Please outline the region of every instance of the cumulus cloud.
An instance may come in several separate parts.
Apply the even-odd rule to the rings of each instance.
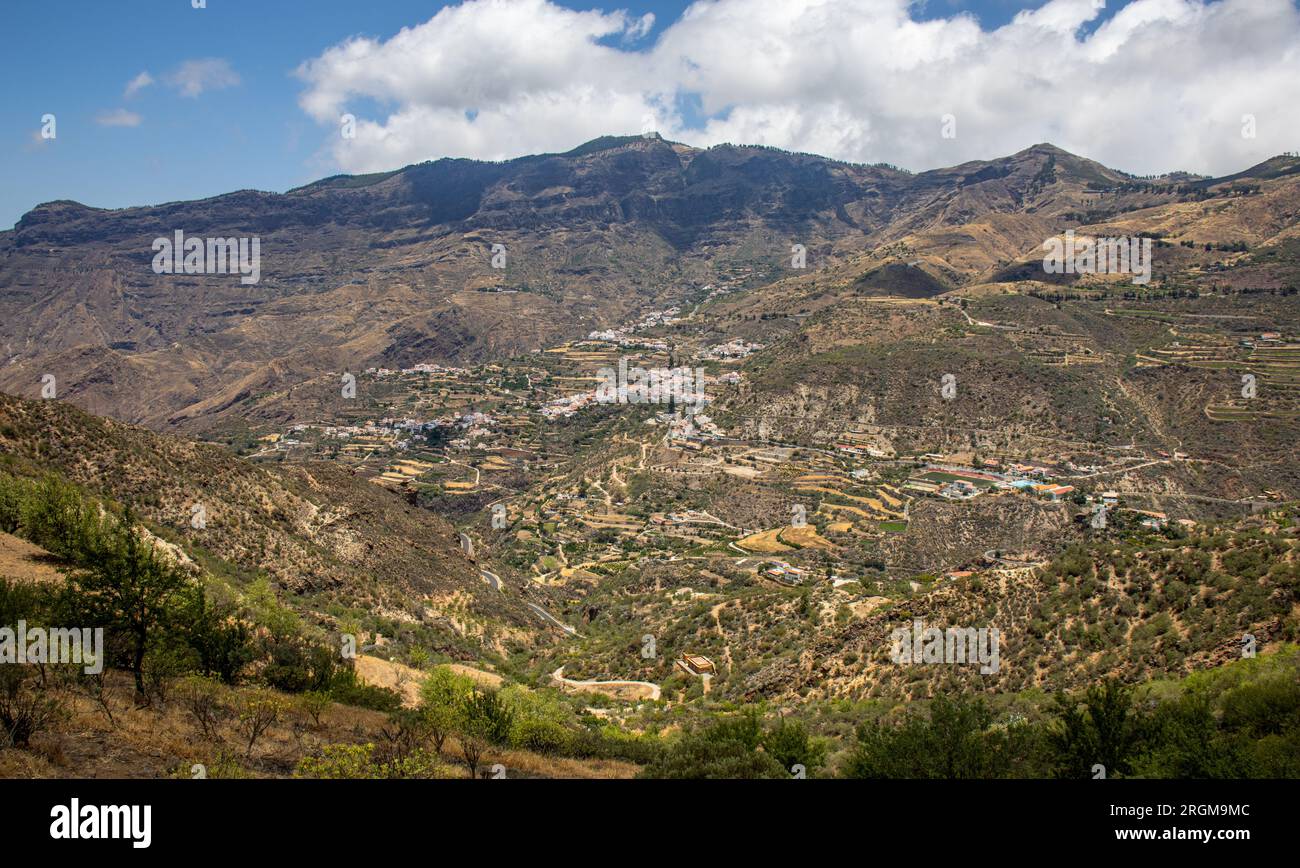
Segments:
[[[166,83],[187,97],[197,97],[205,91],[218,90],[238,85],[241,79],[224,58],[206,58],[185,61],[166,77]]]
[[[444,155],[494,159],[569,148],[598,135],[639,133],[649,115],[664,136],[703,146],[724,141],[770,145],[862,162],[885,161],[919,169],[1001,156],[1043,140],[1141,175],[1175,169],[1225,174],[1296,146],[1300,122],[1288,96],[1300,74],[1300,13],[1290,0],[1134,0],[1099,24],[1102,8],[1091,0],[1052,0],[991,31],[967,14],[917,22],[909,0],[699,0],[639,51],[616,47],[646,36],[654,22],[619,11],[574,11],[543,0],[468,0],[386,40],[356,37],[334,46],[297,68],[306,85],[299,104],[318,123],[336,125],[345,111],[358,115],[355,138],[332,137],[331,158],[345,171],[377,171]],[[956,138],[940,135],[948,114],[955,118]],[[1255,137],[1242,136],[1250,116]]]
[[[126,87],[124,93],[124,98],[129,99],[141,90],[153,84],[155,80],[147,71],[142,71],[129,82]]]
[[[120,108],[100,113],[96,118],[96,123],[102,126],[117,127],[137,127],[143,119],[139,114]]]

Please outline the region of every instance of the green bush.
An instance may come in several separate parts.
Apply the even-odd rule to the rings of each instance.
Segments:
[[[445,739],[460,724],[462,704],[473,694],[475,687],[473,680],[457,673],[446,666],[438,666],[433,669],[421,687],[421,700],[420,711],[428,726],[436,750],[441,751]]]
[[[857,742],[844,768],[844,775],[854,778],[891,779],[981,779],[1011,777],[1034,777],[1043,775],[1041,730],[1027,725],[994,726],[992,713],[982,700],[951,699],[941,694],[931,702],[927,714],[912,713],[901,725],[889,725],[879,721],[861,724],[857,731]]]
[[[294,773],[295,777],[322,779],[428,779],[453,777],[454,773],[435,753],[423,750],[414,751],[401,757],[385,761],[377,757],[374,743],[356,745],[338,744],[326,745],[319,754],[301,759]]]
[[[101,548],[104,529],[98,504],[83,494],[79,488],[51,474],[31,487],[22,501],[20,522],[26,538],[57,556],[79,564],[97,558]]]
[[[298,635],[271,634],[262,640],[262,654],[266,660],[260,672],[260,677],[268,686],[290,693],[300,693],[312,690],[325,690],[330,688],[338,669],[338,655],[334,649],[308,640]]]
[[[6,473],[0,473],[0,531],[12,534],[16,533],[21,525],[22,515],[25,500],[29,497],[29,484]]]
[[[196,667],[202,674],[216,677],[228,685],[236,684],[246,668],[256,657],[248,624],[240,619],[232,607],[212,606],[202,588],[196,586],[178,616],[178,630],[196,657]],[[315,689],[324,689],[329,685],[323,684]]]
[[[329,685],[329,694],[334,701],[342,704],[382,711],[392,711],[402,706],[402,698],[398,693],[390,689],[362,683],[351,668],[339,668],[335,673]]]
[[[782,779],[790,777],[790,772],[771,755],[761,749],[764,734],[757,713],[751,711],[738,717],[724,718],[699,729],[683,734],[642,771],[641,777],[679,779]]]
[[[513,718],[509,741],[512,746],[540,753],[562,753],[572,741],[571,731],[575,728],[575,718],[569,706],[553,693],[542,691],[532,691],[521,686],[513,685],[501,690],[500,694],[503,701],[509,709]]]
[[[514,723],[514,713],[497,692],[490,690],[475,690],[464,703],[462,710],[461,733],[481,736],[494,745],[509,745]]]

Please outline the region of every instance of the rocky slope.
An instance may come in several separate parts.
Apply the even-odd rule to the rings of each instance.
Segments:
[[[152,432],[85,413],[63,402],[23,400],[0,394],[0,466],[12,473],[36,478],[51,471],[113,501],[134,506],[155,534],[186,551],[189,557],[216,576],[240,586],[261,575],[317,616],[352,608],[378,614],[392,622],[427,629],[445,651],[458,643],[500,652],[504,641],[529,643],[543,636],[536,619],[516,597],[491,590],[480,578],[477,567],[462,554],[456,533],[445,520],[328,462],[268,468],[241,460],[222,448]]]

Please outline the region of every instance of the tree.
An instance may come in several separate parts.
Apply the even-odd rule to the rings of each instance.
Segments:
[[[1050,732],[1050,740],[1056,754],[1058,777],[1092,777],[1094,765],[1103,765],[1107,778],[1128,775],[1143,738],[1141,720],[1131,706],[1131,688],[1112,678],[1102,684],[1089,687],[1080,701],[1060,694],[1055,699],[1056,722]]]
[[[1134,773],[1143,777],[1186,779],[1233,779],[1261,777],[1257,770],[1251,768],[1246,745],[1232,733],[1224,734],[1219,732],[1209,696],[1199,691],[1193,691],[1174,700],[1162,703],[1151,715],[1149,731],[1149,745],[1142,758],[1134,764]]]
[[[505,745],[510,741],[515,716],[513,711],[504,701],[498,692],[493,690],[478,690],[473,692],[464,705],[464,719],[473,723],[477,729],[494,745]]]
[[[763,735],[762,744],[766,752],[791,774],[794,766],[801,765],[809,775],[824,764],[826,748],[824,743],[812,740],[803,724],[799,722],[783,720]]]
[[[928,716],[912,715],[900,726],[891,726],[876,722],[864,724],[857,731],[857,742],[844,771],[848,777],[882,779],[981,779],[1033,775],[1040,756],[1038,730],[1026,725],[994,726],[992,713],[981,700],[950,699],[941,694],[931,702]]]
[[[338,669],[338,655],[334,648],[314,642],[298,634],[273,632],[263,638],[261,643],[266,662],[261,669],[260,677],[267,685],[289,693],[300,693],[311,690],[325,690],[333,683]]]
[[[406,708],[399,708],[389,713],[388,722],[379,729],[385,740],[384,749],[380,755],[385,761],[399,762],[423,749],[432,736],[432,728],[429,721],[420,711]]]
[[[462,705],[474,691],[474,682],[470,678],[456,673],[446,666],[438,666],[432,670],[422,686],[420,711],[427,723],[435,749],[440,753],[446,738],[456,727],[460,720]]]
[[[247,623],[239,619],[232,608],[211,605],[204,589],[196,584],[185,603],[181,618],[185,641],[197,656],[197,666],[202,674],[216,677],[231,686],[237,682],[242,671],[254,658],[250,629]]]
[[[135,526],[134,514],[129,508],[121,520],[108,522],[86,558],[87,567],[72,574],[68,587],[70,606],[84,612],[90,622],[124,634],[127,640],[130,667],[135,679],[136,700],[139,705],[148,704],[144,676],[144,660],[153,634],[173,617],[180,593],[189,585],[189,577],[151,542],[145,540]]]
[[[319,727],[321,715],[327,710],[332,703],[329,693],[325,691],[306,691],[299,699],[301,709],[311,718],[313,725]]]
[[[472,778],[477,776],[477,769],[483,753],[490,744],[503,745],[509,740],[514,715],[502,701],[495,691],[476,690],[461,704],[461,711],[457,729],[463,757],[467,764]]]
[[[17,532],[21,522],[23,504],[27,495],[27,485],[16,478],[4,473],[0,473],[0,531],[12,534]]]
[[[22,501],[21,522],[25,535],[33,542],[57,556],[76,563],[82,563],[99,550],[103,542],[104,525],[98,504],[83,495],[77,487],[51,474],[36,484]]]

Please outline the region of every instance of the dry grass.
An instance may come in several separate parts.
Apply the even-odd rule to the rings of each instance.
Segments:
[[[19,581],[50,582],[62,582],[63,576],[56,567],[57,559],[43,549],[24,540],[6,533],[0,532],[0,575]]]
[[[790,527],[782,529],[779,537],[781,542],[801,548],[808,548],[830,550],[836,549],[835,545],[820,535],[815,527],[811,525],[806,525],[801,527]]]
[[[790,547],[783,545],[778,539],[782,529],[776,528],[753,534],[738,541],[736,545],[747,550],[766,553],[775,553],[791,551]]]
[[[385,743],[382,729],[388,721],[384,713],[330,702],[316,724],[295,697],[278,693],[287,709],[250,750],[230,719],[221,723],[211,739],[203,735],[174,685],[165,701],[143,709],[132,705],[133,687],[129,673],[109,672],[107,679],[111,721],[98,704],[82,693],[68,689],[55,690],[65,704],[66,714],[52,731],[34,735],[29,749],[0,749],[0,778],[141,778],[192,777],[191,766],[202,763],[209,777],[290,778],[301,759],[330,744]],[[626,762],[555,757],[502,748],[489,748],[482,758],[480,769],[499,763],[507,767],[507,776],[574,778],[634,777],[639,767]],[[459,746],[453,736],[444,744],[443,757],[451,777],[469,774],[459,759]],[[224,692],[227,703],[235,705],[258,690],[251,688],[233,688]]]

